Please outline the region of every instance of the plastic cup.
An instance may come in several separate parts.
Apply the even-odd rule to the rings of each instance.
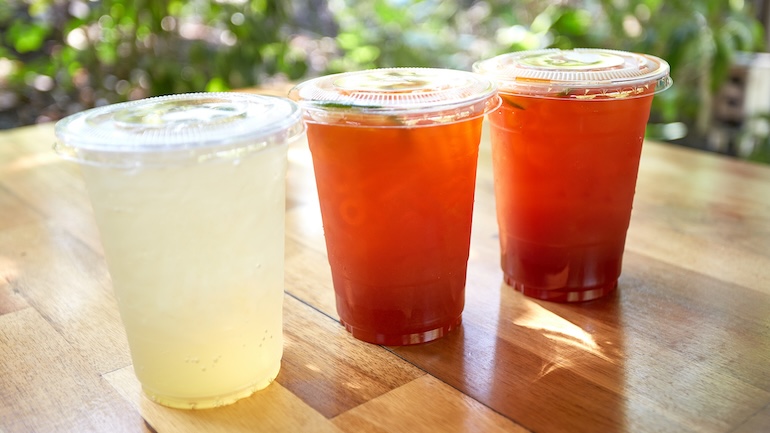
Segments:
[[[629,224],[642,144],[653,95],[671,86],[668,63],[654,56],[601,49],[547,50],[508,53],[474,64],[474,71],[494,79],[498,84],[503,103],[499,110],[489,114],[498,223],[500,232],[501,262],[505,282],[528,296],[549,301],[570,302],[597,299],[614,291],[620,274],[626,234]]]
[[[67,117],[56,124],[56,152],[79,163],[89,193],[136,373],[146,395],[156,403],[177,408],[198,409],[227,405],[269,385],[278,374],[283,348],[282,331],[285,189],[287,143],[303,132],[299,107],[289,99],[236,93],[206,93],[166,96],[96,108]]]
[[[479,141],[484,114],[499,105],[495,86],[491,80],[469,72],[422,68],[394,68],[362,71],[327,76],[301,83],[289,93],[303,107],[317,184],[327,249],[341,324],[358,339],[375,344],[400,345],[423,343],[442,337],[460,324],[463,309]]]

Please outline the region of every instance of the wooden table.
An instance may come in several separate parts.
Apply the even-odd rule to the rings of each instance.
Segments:
[[[50,149],[54,139],[51,123],[0,132],[0,432],[435,432],[770,432],[770,168],[650,141],[645,146],[619,290],[610,298],[572,306],[529,300],[502,283],[494,209],[490,151],[486,134],[481,147],[464,322],[460,329],[435,342],[411,347],[382,347],[356,341],[338,324],[309,151],[304,140],[290,146],[286,236],[285,355],[278,380],[266,389],[231,406],[213,410],[186,411],[164,408],[145,399],[133,374],[125,335],[120,321],[88,199],[76,165],[59,159]]]

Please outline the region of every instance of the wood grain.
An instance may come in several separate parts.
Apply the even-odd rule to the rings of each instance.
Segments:
[[[736,429],[735,428],[734,433],[761,432],[765,432],[770,431],[770,406],[766,406],[761,410],[748,419]]]
[[[473,302],[467,306],[462,332],[425,346],[394,349],[399,355],[506,416],[533,430],[557,431],[568,422],[569,431],[720,431],[743,420],[762,407],[770,398],[767,387],[768,373],[762,366],[770,365],[770,348],[766,333],[770,326],[770,308],[755,291],[738,287],[726,288],[722,282],[670,266],[643,256],[633,256],[622,277],[618,292],[608,299],[579,305],[555,304],[528,299],[504,284],[499,284],[498,315],[475,314]],[[650,274],[691,283],[683,294],[667,292],[666,278],[650,278]],[[569,421],[548,415],[553,411],[569,414]],[[727,338],[738,329],[742,330],[742,339]],[[747,317],[736,317],[730,312],[747,311]],[[470,370],[456,368],[467,363],[474,367]],[[491,340],[486,335],[497,335]]]
[[[53,124],[41,124],[3,132],[0,146],[6,146],[6,149],[20,149],[17,153],[6,156],[6,161],[0,165],[1,188],[6,190],[23,202],[22,208],[15,207],[18,211],[8,212],[9,216],[18,212],[33,211],[55,225],[65,229],[97,252],[101,252],[101,246],[85,187],[76,163],[62,161],[51,149],[54,142]],[[4,220],[12,217],[0,216]]]
[[[270,431],[336,431],[326,420],[389,392],[425,374],[380,347],[354,340],[335,321],[288,295],[284,303],[285,333],[285,351],[281,370],[275,384],[247,399],[223,409],[200,411],[196,413],[160,408],[141,395],[140,386],[130,367],[105,375],[106,379],[125,397],[138,407],[151,425],[160,431],[250,431],[256,427]],[[166,430],[167,423],[164,414],[174,414],[174,429]],[[268,418],[266,425],[261,418]],[[245,418],[239,423],[236,418]]]
[[[76,165],[59,160],[52,152],[52,124],[0,131],[0,432],[195,432],[199,431],[340,432],[680,432],[749,433],[770,431],[770,168],[664,144],[645,142],[619,291],[605,299],[571,306],[528,299],[502,283],[488,132],[485,128],[479,159],[463,326],[442,339],[414,347],[381,347],[354,340],[338,323],[309,149],[304,138],[290,145],[287,185],[284,327],[286,341],[281,373],[270,387],[229,407],[202,411],[180,411],[159,406],[144,398],[133,371],[87,195]],[[268,91],[285,95],[286,85]]]
[[[284,310],[285,334],[285,358],[277,381],[327,418],[332,418],[353,408],[401,386],[425,374],[410,364],[394,356],[383,348],[353,339],[339,324],[336,319],[331,318],[292,297],[287,297]],[[319,340],[319,334],[325,337]]]
[[[0,258],[5,258],[15,269],[10,277],[6,277],[10,290],[20,296],[52,325],[93,367],[96,373],[104,373],[130,364],[126,337],[120,320],[103,257],[90,249],[76,238],[56,226],[29,224],[0,232]]]
[[[0,230],[4,230],[14,226],[23,224],[32,221],[44,221],[44,217],[29,207],[24,203],[22,199],[4,187],[0,187],[0,209],[18,209],[18,212],[10,212],[4,213],[0,219]]]
[[[17,263],[9,257],[0,255],[0,316],[28,307],[27,303],[16,288],[12,286],[10,282],[16,278],[19,272]]]
[[[368,402],[335,418],[333,422],[342,430],[349,433],[375,433],[400,431],[408,425],[411,433],[455,432],[508,432],[523,433],[527,430],[429,375],[425,375],[400,387],[389,393]]]
[[[273,383],[267,388],[246,399],[241,400],[232,405],[216,409],[189,411],[168,408],[153,403],[142,394],[141,387],[129,366],[104,377],[142,416],[156,432],[201,433],[277,432],[297,432],[340,433],[337,429],[325,418],[310,408],[297,397],[278,383]]]
[[[75,349],[34,308],[25,308],[14,313],[0,316],[0,393],[3,403],[0,407],[0,427],[5,432],[69,432],[84,431],[137,432],[145,431],[143,419],[104,382],[92,372],[92,367],[79,351]]]
[[[766,266],[770,253],[770,176],[768,167],[670,146],[644,146],[645,163],[641,165],[633,214],[626,249],[645,254],[715,278],[733,282],[766,293],[770,293],[770,274]]]

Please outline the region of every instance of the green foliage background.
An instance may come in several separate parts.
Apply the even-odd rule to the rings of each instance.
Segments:
[[[682,122],[695,140],[707,132],[712,102],[737,52],[763,50],[763,31],[749,0],[510,0],[227,0],[213,1],[195,0],[94,0],[0,0],[0,128],[54,119],[92,106],[149,96],[182,92],[224,90],[283,80],[297,80],[340,71],[389,66],[429,66],[469,70],[473,61],[509,51],[550,47],[599,47],[650,53],[662,57],[671,64],[675,86],[656,97],[651,120],[659,123]]]

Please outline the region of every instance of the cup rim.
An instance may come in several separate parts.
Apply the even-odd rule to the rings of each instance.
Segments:
[[[237,159],[271,146],[287,144],[304,132],[299,105],[286,98],[268,95],[233,92],[199,92],[159,96],[98,107],[76,113],[58,121],[55,125],[56,141],[52,149],[62,158],[91,165],[117,166],[166,165],[176,162],[203,161],[221,159]]]
[[[502,54],[488,59],[478,61],[473,64],[473,71],[496,80],[500,93],[533,97],[584,100],[605,100],[631,98],[648,96],[659,93],[669,88],[673,83],[670,74],[670,66],[665,60],[652,55],[597,48],[582,48],[566,49],[551,48],[536,50],[527,50]]]
[[[294,86],[287,95],[302,107],[307,122],[314,123],[343,123],[348,125],[397,127],[402,126],[411,127],[450,123],[479,117],[498,107],[497,86],[493,80],[473,72],[449,69],[412,67],[370,69],[333,74],[311,79]],[[380,119],[388,119],[385,125]]]

